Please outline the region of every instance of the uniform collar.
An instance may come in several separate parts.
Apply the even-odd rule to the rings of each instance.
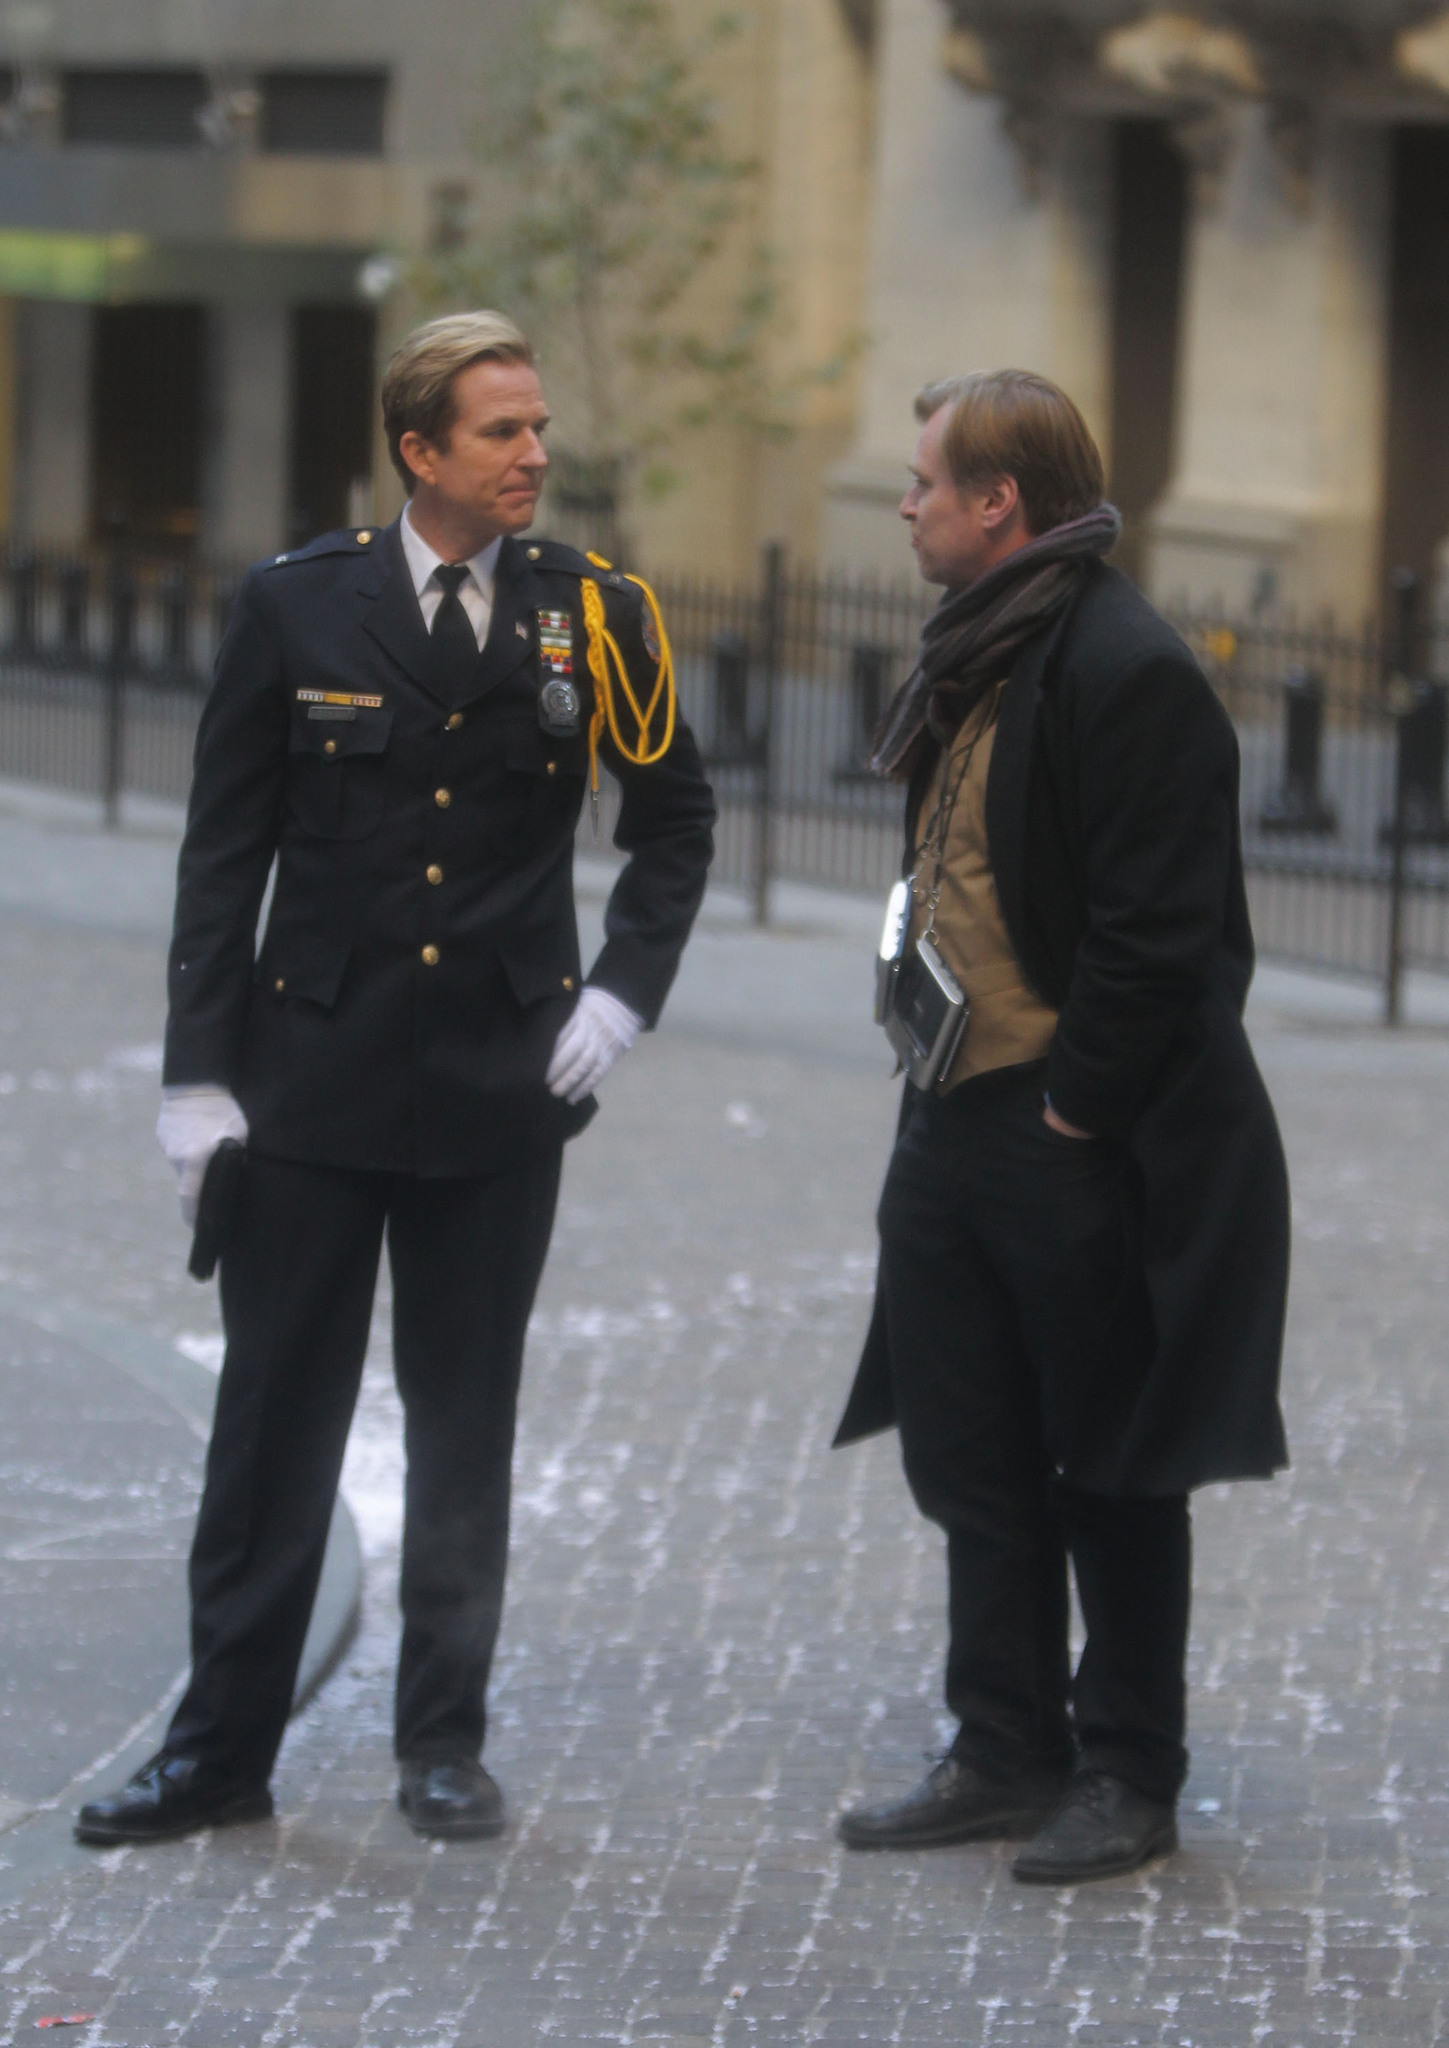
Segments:
[[[418,534],[411,521],[410,506],[405,506],[400,518],[398,531],[404,556],[416,596],[420,598],[438,568],[446,565],[443,558]],[[483,549],[469,559],[467,566],[482,595],[491,604],[497,567],[503,536],[499,535]]]
[[[407,552],[407,521],[402,517],[379,536],[379,546],[360,558],[359,596],[364,602],[362,626],[412,679],[433,694],[431,644],[425,630]],[[489,634],[481,655],[474,695],[483,695],[530,657],[535,639],[530,629],[519,635],[518,624],[545,599],[523,547],[510,537],[495,554],[496,573]]]

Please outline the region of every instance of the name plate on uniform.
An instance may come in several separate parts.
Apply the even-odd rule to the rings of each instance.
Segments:
[[[382,696],[344,692],[325,692],[320,690],[299,688],[296,693],[296,700],[307,707],[306,715],[309,720],[355,720],[359,709],[381,709],[383,704]]]

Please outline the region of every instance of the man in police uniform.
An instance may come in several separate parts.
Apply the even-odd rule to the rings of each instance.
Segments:
[[[485,1691],[502,1603],[514,1419],[524,1334],[551,1231],[564,1142],[594,1115],[593,1088],[660,1011],[704,889],[714,811],[693,738],[673,714],[661,627],[642,586],[556,543],[521,544],[544,481],[546,408],[527,339],[501,315],[477,312],[434,321],[407,340],[389,365],[382,402],[391,455],[410,493],[402,519],[386,530],[332,533],[250,572],[239,596],[201,724],[171,951],[161,1139],[192,1217],[206,1164],[224,1137],[246,1140],[246,1168],[220,1271],[227,1348],[190,1570],[193,1670],[161,1751],[117,1793],[83,1807],[75,1832],[83,1842],[147,1841],[271,1813],[268,1778],[289,1711],[368,1336],[383,1235],[394,1284],[394,1348],[408,1454],[396,1711],[401,1807],[420,1834],[478,1837],[502,1828],[502,1795],[481,1764]],[[572,892],[573,836],[596,749],[622,784],[616,842],[629,857],[607,906],[605,947],[583,981]],[[275,892],[259,954],[256,927],[274,858]]]

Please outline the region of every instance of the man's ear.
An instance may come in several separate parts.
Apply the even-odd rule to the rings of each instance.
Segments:
[[[1007,475],[991,480],[982,493],[982,520],[990,531],[1000,531],[1009,525],[1021,506],[1020,490],[1016,478]]]
[[[401,436],[398,444],[400,453],[409,470],[417,481],[432,482],[432,459],[434,452],[432,445],[414,430],[408,430]]]

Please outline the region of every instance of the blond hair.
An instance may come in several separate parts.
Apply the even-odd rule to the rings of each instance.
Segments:
[[[1102,457],[1078,407],[1060,387],[1036,373],[1011,369],[954,376],[925,386],[915,398],[915,416],[924,423],[947,405],[952,408],[940,447],[957,489],[969,489],[1007,475],[1016,481],[1027,526],[1034,537],[1093,511],[1105,500],[1106,484]]]
[[[524,334],[505,314],[490,310],[479,310],[438,317],[412,332],[391,356],[382,383],[382,412],[390,459],[410,495],[416,480],[400,451],[402,436],[412,431],[434,447],[444,447],[456,418],[455,379],[473,363],[486,360],[533,365],[535,352]]]

